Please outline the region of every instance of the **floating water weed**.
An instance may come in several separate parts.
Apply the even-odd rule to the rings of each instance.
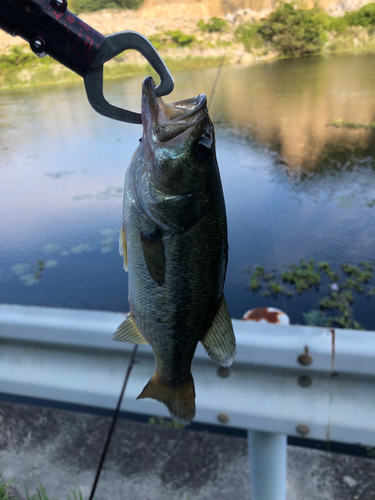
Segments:
[[[314,326],[332,326],[344,328],[361,329],[361,325],[354,319],[352,305],[355,300],[355,293],[359,294],[366,291],[369,298],[375,295],[375,286],[368,286],[373,278],[374,262],[361,261],[358,266],[346,263],[341,264],[341,273],[335,272],[327,261],[320,261],[316,263],[314,259],[301,259],[298,264],[283,265],[283,270],[278,272],[277,268],[273,268],[271,274],[262,266],[258,265],[254,266],[248,288],[254,292],[260,293],[263,297],[276,299],[280,296],[292,297],[296,291],[300,295],[314,288],[321,291],[326,290],[327,295],[317,300],[320,310],[314,309],[307,313],[303,313],[305,323]],[[292,285],[294,289],[284,286],[282,282]],[[335,310],[339,312],[338,316],[333,314]],[[325,311],[330,311],[329,317]],[[330,282],[326,283],[328,278]]]
[[[319,310],[312,310],[307,313],[303,313],[303,315],[306,325],[313,326],[326,326],[327,321],[327,317],[325,313]]]
[[[365,269],[369,271],[373,271],[374,267],[374,264],[371,262],[362,261],[358,264],[360,265],[365,268]]]

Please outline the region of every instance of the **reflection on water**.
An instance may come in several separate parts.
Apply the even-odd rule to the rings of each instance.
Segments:
[[[301,296],[272,298],[247,291],[249,275],[242,271],[257,264],[281,270],[283,265],[297,263],[302,258],[328,261],[337,270],[342,262],[356,263],[373,260],[375,243],[374,212],[375,208],[374,131],[365,129],[351,130],[329,126],[334,119],[366,124],[375,120],[375,56],[367,54],[290,60],[242,67],[223,67],[210,112],[216,127],[217,151],[228,212],[230,254],[225,293],[231,314],[237,318],[253,306],[276,305],[289,314],[293,322],[304,322],[303,312],[315,311],[323,292],[315,289]],[[94,308],[127,311],[127,282],[117,250],[122,206],[122,190],[124,173],[141,135],[140,127],[109,120],[98,115],[88,105],[82,85],[1,93],[0,96],[0,292],[0,301],[66,307]],[[210,94],[217,69],[175,74],[176,90],[166,101],[183,99],[201,93]],[[141,77],[108,82],[105,93],[111,101],[128,109],[139,110]],[[370,312],[373,299],[357,296],[354,305],[354,317],[367,328],[375,328]]]

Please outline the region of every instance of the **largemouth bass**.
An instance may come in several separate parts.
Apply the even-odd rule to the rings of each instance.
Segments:
[[[195,392],[191,366],[197,344],[200,340],[210,357],[222,366],[230,366],[234,360],[236,347],[232,325],[223,294],[228,254],[226,211],[215,151],[214,127],[208,115],[206,97],[202,95],[170,104],[155,96],[153,80],[149,78],[143,82],[142,97],[143,136],[126,172],[123,205],[123,222],[120,238],[120,251],[124,258],[124,268],[128,271],[130,311],[114,335],[114,340],[151,344],[157,365],[154,374],[138,398],[152,398],[165,404],[173,418],[187,424],[195,417]]]

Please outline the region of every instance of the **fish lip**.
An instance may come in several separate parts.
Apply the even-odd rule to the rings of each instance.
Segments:
[[[152,77],[148,77],[143,81],[142,88],[142,122],[144,125],[151,120],[152,123],[156,123],[157,119],[159,108],[155,92],[155,86],[154,81]]]
[[[170,139],[195,126],[208,115],[206,95],[202,94],[192,98],[175,102],[167,105],[161,98],[157,98],[155,92],[155,85],[151,76],[144,80],[142,88],[142,121],[145,131],[152,129],[152,135],[159,140],[163,142]]]

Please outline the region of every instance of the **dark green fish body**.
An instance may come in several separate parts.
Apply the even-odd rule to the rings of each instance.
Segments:
[[[129,295],[130,313],[114,335],[116,339],[152,345],[157,367],[154,375],[139,397],[150,397],[165,403],[173,417],[184,422],[190,421],[195,415],[194,386],[191,371],[191,364],[197,344],[201,341],[211,357],[224,366],[229,366],[235,357],[235,340],[223,293],[228,251],[225,205],[215,151],[213,126],[208,115],[205,95],[166,106],[161,99],[156,99],[152,79],[144,81],[142,109],[144,133],[126,174],[125,182],[121,247],[129,274]]]

